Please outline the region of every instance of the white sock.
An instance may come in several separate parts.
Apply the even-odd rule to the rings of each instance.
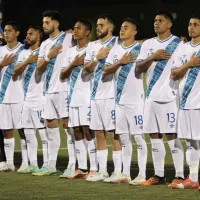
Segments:
[[[108,149],[104,149],[106,150],[97,150],[97,158],[99,166],[99,172],[103,173],[106,172],[107,172],[107,165],[108,153]]]
[[[190,180],[194,182],[197,182],[198,180],[199,164],[199,160],[200,156],[199,147],[198,141],[190,140],[186,140],[187,147],[186,156],[186,160],[190,170],[189,175]]]
[[[152,149],[152,155],[153,163],[155,172],[155,176],[156,175],[160,177],[164,177],[164,165],[165,157],[166,153],[164,144],[162,139],[151,139]]]
[[[98,171],[96,170],[98,170],[98,166],[96,165],[98,165],[97,158],[96,148],[94,139],[93,139],[89,141],[87,141],[88,153],[89,153],[90,165],[90,170]]]
[[[124,175],[130,176],[131,158],[132,160],[132,150],[133,152],[131,137],[128,135],[130,134],[122,134],[121,133],[120,138],[122,145],[122,156],[123,170],[123,174],[126,174]]]
[[[72,164],[74,165],[74,169],[75,169],[76,157],[76,152],[75,143],[74,132],[73,128],[67,128],[69,129],[65,129],[65,131],[67,135],[67,139],[68,155],[69,159],[68,164],[68,166]]]
[[[60,145],[60,135],[59,128],[47,128],[48,142],[48,159],[49,157],[48,163],[48,167],[51,168],[55,169],[56,167],[57,157]]]
[[[36,136],[36,134],[35,129],[24,129],[24,133],[26,138],[27,148],[28,153],[28,157],[30,161],[30,164],[36,166],[38,166],[37,158],[37,154],[38,142]]]
[[[121,150],[119,151],[113,151],[113,155],[112,153],[113,156],[114,170],[115,173],[121,173],[122,171],[122,151]]]
[[[168,144],[171,150],[173,160],[175,169],[175,177],[179,177],[184,178],[184,153],[182,145],[179,139],[177,137],[176,139],[170,140],[169,139]]]
[[[76,154],[78,162],[78,168],[81,169],[87,170],[87,152],[86,147],[84,143],[84,140],[78,140],[80,141],[75,141],[76,150]]]
[[[28,165],[28,154],[26,140],[24,139],[20,139],[21,148],[22,158],[22,164],[24,164]]]
[[[14,165],[14,155],[15,139],[13,138],[9,138],[11,139],[4,139],[4,144],[5,152],[6,156],[7,164],[12,165]]]
[[[46,129],[38,129],[38,131],[42,141],[43,158],[43,165],[46,166],[47,166],[48,162],[48,141],[47,136]]]
[[[139,176],[145,179],[146,179],[146,172],[147,156],[148,151],[147,149],[147,145],[145,140],[143,136],[144,135],[135,135],[134,137],[137,145],[137,149],[138,161],[139,172]]]

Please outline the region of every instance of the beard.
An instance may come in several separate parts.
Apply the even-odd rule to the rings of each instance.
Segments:
[[[108,30],[104,32],[99,34],[99,36],[97,33],[97,38],[100,39],[101,39],[108,35]]]
[[[48,35],[52,34],[55,30],[56,29],[52,28],[50,29],[45,31],[44,29],[44,33],[47,35]]]

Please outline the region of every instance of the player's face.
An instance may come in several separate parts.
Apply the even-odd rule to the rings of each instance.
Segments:
[[[87,37],[88,37],[89,33],[89,32],[85,26],[81,22],[77,22],[74,26],[73,32],[73,36],[75,40],[81,40]]]
[[[39,35],[38,31],[34,30],[36,29],[31,28],[27,31],[26,40],[27,44],[31,46],[35,44],[39,39]]]
[[[17,31],[10,25],[6,25],[4,29],[4,34],[6,43],[7,42],[12,42],[16,40],[19,34],[19,31]]]
[[[51,19],[50,17],[44,17],[43,20],[43,27],[44,33],[48,35],[52,34],[55,30],[56,21]]]
[[[161,15],[157,15],[154,20],[154,29],[155,33],[160,34],[164,33],[169,29],[171,28],[172,24],[169,19],[168,20],[165,16]]]
[[[188,26],[188,31],[189,35],[191,38],[195,38],[200,37],[200,20],[198,19],[190,19]]]
[[[106,19],[101,18],[97,20],[96,31],[97,37],[101,39],[102,38],[103,38],[108,35],[109,29],[109,23],[107,19]]]
[[[135,27],[132,23],[128,22],[123,22],[122,26],[121,24],[120,35],[120,39],[124,40],[129,39],[135,36],[137,32],[136,33],[136,29]]]

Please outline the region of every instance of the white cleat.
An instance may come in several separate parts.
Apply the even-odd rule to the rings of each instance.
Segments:
[[[131,185],[139,185],[139,183],[144,182],[147,180],[139,176],[138,175],[135,179],[130,182]]]
[[[17,171],[19,174],[22,170],[23,171],[28,168],[28,164],[22,163],[20,167]]]
[[[131,181],[131,177],[124,174],[118,173],[117,174],[112,181],[109,182],[114,183],[130,183]]]
[[[0,162],[0,172],[8,171],[8,168],[6,162]]]
[[[5,171],[15,171],[15,166],[12,164],[7,164],[7,170]]]
[[[104,172],[97,172],[92,175],[88,176],[89,177],[85,180],[89,181],[94,182],[100,181],[103,181],[110,176],[108,174],[107,172],[102,173]]]

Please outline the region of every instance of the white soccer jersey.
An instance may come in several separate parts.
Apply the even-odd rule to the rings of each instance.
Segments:
[[[13,76],[13,70],[16,64],[17,58],[20,52],[24,49],[24,45],[23,45],[20,43],[18,43],[13,49],[9,49],[7,45],[4,46],[0,48],[0,63],[6,55],[15,54],[16,56],[16,58],[14,62],[7,66],[3,67],[0,73],[0,103],[21,103],[23,100],[24,95],[23,92],[22,82],[22,78],[21,76],[14,79]]]
[[[68,93],[68,102],[70,107],[88,106],[90,105],[91,87],[91,82],[92,74],[91,74],[84,76],[83,77],[82,71],[83,67],[82,65],[74,68],[71,74],[70,79]],[[67,67],[74,59],[78,54],[80,56],[85,54],[87,49],[88,45],[87,46],[79,50],[77,46],[71,48],[70,51],[68,51],[66,58],[63,63],[63,67]]]
[[[55,57],[51,59],[48,65],[47,69],[45,73],[45,92],[48,93],[54,93],[58,92],[67,91],[67,82],[65,81],[61,81],[60,79],[60,75],[63,58],[66,54],[66,52],[71,46],[72,48],[72,34],[67,34],[63,32],[60,32],[57,36],[53,38],[49,38],[42,43],[40,49],[39,54],[39,58],[43,58],[48,55],[50,49],[53,45],[57,46],[61,44],[62,44],[62,52]]]
[[[138,77],[136,77],[135,72],[135,63],[131,63],[120,67],[116,72],[116,79],[117,77],[116,84],[116,103],[125,105],[130,104],[139,104],[143,103],[144,99],[144,92],[142,76]],[[140,51],[141,45],[136,42],[134,43],[128,47],[124,47],[123,45],[116,45],[110,52],[106,60],[106,65],[111,65],[120,60],[125,53],[130,53],[130,52],[134,53],[138,55]]]
[[[161,49],[167,50],[168,52],[172,54],[172,55],[169,60],[164,60],[153,62],[151,66],[149,68],[147,72],[147,84],[146,97],[154,101],[161,102],[170,102],[176,99],[177,98],[177,94],[178,84],[170,78],[170,77],[172,66],[173,61],[176,54],[182,43],[178,37],[171,35],[166,40],[160,41],[157,37],[150,39],[146,40],[142,45],[141,50],[136,62],[147,59],[150,56],[158,50]]]
[[[101,61],[97,63],[94,73],[94,77],[92,85],[92,88],[91,99],[103,99],[114,98],[115,96],[115,82],[113,74],[102,79],[102,74],[105,63],[106,58]],[[108,47],[112,48],[114,45],[118,43],[118,38],[114,36],[113,36],[103,43],[99,40],[94,41],[89,44],[87,49],[86,52],[85,62],[91,62],[97,54],[99,50],[103,47]]]
[[[41,76],[41,77],[37,75],[36,70],[37,63],[32,63],[34,64],[29,64],[26,68],[23,74],[23,82],[24,96],[24,100],[28,102],[34,102],[38,101],[43,100],[44,96],[43,94],[44,90],[44,83],[43,76]],[[20,53],[18,58],[17,63],[21,63],[25,61],[31,54],[38,54],[39,52],[39,48],[33,51],[30,49],[25,49]]]
[[[200,92],[199,88],[200,82],[200,67],[191,67],[187,72],[184,77],[180,82],[179,86],[180,102],[180,109],[200,109]],[[182,47],[174,61],[173,66],[174,67],[179,67],[181,66],[190,60],[191,57],[195,51],[197,56],[200,56],[200,44],[195,45],[195,46],[190,43],[192,42],[188,42],[182,45]]]

